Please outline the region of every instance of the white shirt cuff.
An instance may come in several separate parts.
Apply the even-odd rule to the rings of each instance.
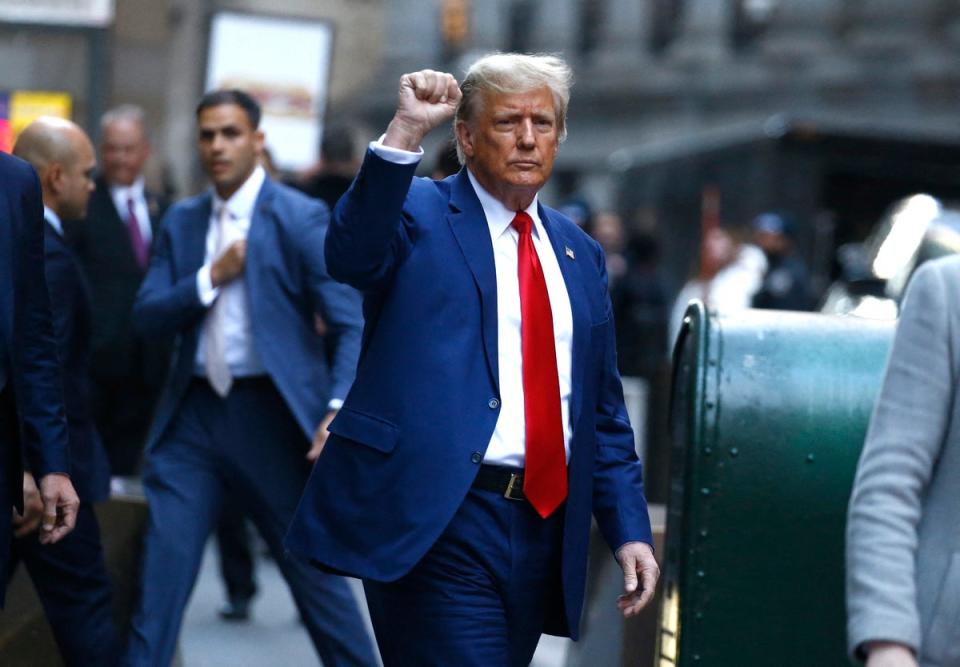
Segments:
[[[219,288],[212,285],[212,279],[211,274],[212,264],[206,264],[198,270],[196,278],[197,288],[199,299],[203,305],[209,307],[214,301],[219,293]]]
[[[335,398],[329,400],[327,408],[328,408],[328,411],[338,411],[342,406],[344,402],[342,399]]]
[[[414,152],[383,145],[383,141],[386,136],[384,132],[377,141],[370,141],[369,148],[381,158],[392,163],[404,165],[415,164],[421,160],[424,154],[423,148],[419,147],[418,151]]]

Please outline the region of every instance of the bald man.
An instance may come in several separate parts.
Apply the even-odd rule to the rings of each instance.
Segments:
[[[42,602],[63,659],[66,665],[113,665],[117,662],[118,642],[112,614],[112,596],[93,504],[109,497],[109,465],[94,424],[90,404],[89,368],[91,319],[89,294],[81,270],[64,240],[62,221],[83,218],[93,186],[94,152],[87,135],[71,121],[42,117],[22,131],[13,153],[31,163],[40,177],[45,224],[44,252],[46,280],[50,297],[54,333],[63,370],[64,399],[70,446],[70,475],[80,497],[75,531],[54,546],[41,546],[35,535],[42,509],[30,473],[24,474],[25,514],[14,519],[15,533],[10,572],[18,561],[24,562]]]
[[[67,433],[63,407],[63,395],[43,268],[43,225],[40,187],[34,170],[23,161],[0,152],[0,501],[22,512],[24,499],[22,481],[24,467],[31,469],[40,483],[40,495],[44,508],[40,541],[52,543],[62,538],[73,528],[78,504],[76,493],[68,476]],[[9,509],[0,508],[0,573],[6,571],[11,526]],[[0,608],[3,602],[6,578],[0,575]]]

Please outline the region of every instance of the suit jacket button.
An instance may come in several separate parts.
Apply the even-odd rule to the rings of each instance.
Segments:
[[[482,454],[477,451],[472,453],[471,457],[471,461],[475,464],[481,463],[482,459]]]
[[[497,409],[500,405],[500,401],[496,398],[491,398],[488,402],[488,407],[493,410]]]

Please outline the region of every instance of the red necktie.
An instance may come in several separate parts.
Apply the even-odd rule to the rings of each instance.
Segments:
[[[127,199],[128,209],[128,214],[126,222],[131,243],[132,248],[137,262],[141,269],[146,269],[149,259],[149,248],[143,237],[135,210],[135,203],[132,197]]]
[[[539,514],[546,519],[567,497],[567,471],[552,312],[543,271],[533,243],[531,231],[533,221],[527,213],[519,211],[512,223],[519,233],[518,252],[518,269],[521,312],[522,367],[524,397],[526,449],[523,493]]]

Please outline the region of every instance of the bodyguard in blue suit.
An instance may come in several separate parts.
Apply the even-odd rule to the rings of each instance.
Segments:
[[[68,476],[69,464],[66,423],[63,405],[63,393],[44,271],[42,197],[37,175],[26,162],[0,152],[0,501],[4,506],[0,508],[0,573],[7,573],[12,507],[23,513],[23,470],[25,465],[40,482],[39,489],[43,510],[41,541],[49,544],[63,538],[74,527],[79,500]],[[0,576],[0,607],[5,593],[6,576]]]
[[[327,428],[353,380],[362,322],[358,294],[327,276],[322,252],[328,216],[325,206],[268,179],[258,162],[263,146],[259,106],[248,94],[232,90],[207,93],[197,107],[199,153],[214,190],[175,205],[166,216],[134,308],[135,325],[145,333],[176,334],[179,343],[168,386],[161,400],[147,451],[144,481],[150,516],[145,542],[142,589],[126,657],[129,665],[170,665],[185,607],[194,583],[206,540],[226,498],[236,498],[243,506],[224,509],[248,514],[260,530],[287,581],[305,625],[324,665],[375,665],[372,645],[347,582],[285,555],[281,542],[315,457],[327,436]],[[314,328],[317,313],[325,320],[326,334],[322,338]]]
[[[114,666],[118,658],[118,639],[113,616],[111,583],[104,560],[99,527],[92,505],[109,497],[109,462],[93,422],[89,368],[92,324],[89,291],[78,263],[64,240],[62,220],[83,218],[93,186],[92,174],[96,163],[92,146],[84,131],[70,121],[42,117],[23,130],[13,152],[33,164],[40,176],[46,225],[44,241],[46,281],[50,295],[54,332],[61,362],[70,448],[70,476],[81,499],[75,530],[53,546],[40,545],[35,532],[43,509],[31,475],[25,474],[26,510],[17,527],[12,561],[22,561],[31,577],[66,665],[89,666]]]
[[[558,58],[502,54],[483,58],[471,67],[460,89],[451,75],[426,70],[401,77],[398,107],[386,134],[372,146],[355,181],[336,209],[325,247],[330,274],[364,292],[365,331],[357,377],[310,479],[285,543],[321,567],[362,577],[384,665],[524,665],[530,662],[541,632],[577,637],[584,590],[591,511],[624,570],[625,592],[618,603],[626,616],[636,614],[651,597],[658,577],[641,477],[617,369],[604,257],[599,246],[562,215],[538,202],[537,192],[547,180],[564,131],[571,71]],[[442,181],[413,178],[422,136],[454,115],[458,149],[466,169]]]

